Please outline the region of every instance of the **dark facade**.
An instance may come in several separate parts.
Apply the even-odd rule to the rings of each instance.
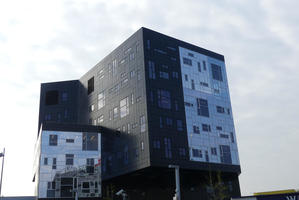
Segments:
[[[46,122],[98,125],[102,126],[118,134],[103,138],[102,166],[103,190],[105,195],[110,196],[120,188],[127,190],[132,199],[146,198],[151,199],[172,199],[174,188],[174,171],[168,168],[169,163],[181,166],[182,195],[183,199],[196,199],[200,196],[208,199],[207,187],[209,177],[215,178],[220,172],[223,181],[227,187],[227,191],[230,196],[240,196],[238,176],[241,172],[237,152],[224,61],[224,56],[145,28],[141,28],[78,80],[52,83],[46,83],[41,85],[41,94],[39,124]],[[198,101],[196,118],[192,121],[190,116],[194,115],[187,106],[196,107],[196,103],[187,102],[189,96]],[[197,79],[192,77],[184,65],[194,67],[197,61],[196,68],[201,78]],[[191,76],[190,87],[186,83]],[[189,128],[193,122],[193,131]],[[203,112],[206,103],[206,114]],[[213,142],[205,144],[208,140]]]

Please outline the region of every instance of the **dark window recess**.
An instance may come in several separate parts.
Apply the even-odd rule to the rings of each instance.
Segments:
[[[195,133],[199,134],[200,132],[200,130],[198,126],[193,126],[193,133]]]
[[[188,56],[193,57],[194,57],[194,54],[192,53],[188,53]]]
[[[202,82],[200,82],[201,87],[202,86],[209,87],[208,83]]]
[[[158,102],[158,107],[167,109],[171,109],[171,99],[170,92],[166,90],[160,89],[157,90]]]
[[[230,137],[228,135],[224,134],[220,134],[220,137],[223,138],[228,139]]]
[[[147,40],[146,46],[148,50],[149,48],[150,50],[150,40]]]
[[[227,108],[227,114],[230,115],[230,110],[231,109]]]
[[[168,127],[172,127],[173,123],[173,122],[172,118],[167,117],[166,120],[166,124]]]
[[[154,140],[153,143],[153,148],[156,149],[160,149],[160,141],[158,140]]]
[[[170,138],[164,138],[165,152],[165,157],[168,158],[172,158],[171,146],[171,142]]]
[[[194,80],[191,80],[191,87],[194,91],[195,89],[195,85]]]
[[[167,72],[160,71],[160,75],[159,73],[160,77],[160,78],[167,79],[168,81],[169,77],[169,73]]]
[[[184,106],[193,107],[193,104],[188,102],[183,103],[186,105]]]
[[[216,109],[218,113],[224,113],[224,108],[220,106],[216,106]]]
[[[183,131],[183,125],[182,120],[177,120],[177,130],[179,131]]]
[[[186,74],[183,76],[185,77],[185,81],[188,81],[188,75]]]
[[[55,158],[53,158],[52,163],[52,169],[56,169],[57,167],[56,163],[57,159]]]
[[[201,72],[201,66],[200,62],[197,63],[198,67],[198,71]]]
[[[212,77],[214,80],[223,81],[222,73],[221,71],[221,67],[217,65],[213,64],[211,64],[212,73]]]
[[[63,92],[62,95],[62,101],[64,101],[64,102],[68,100],[68,93],[67,92]]]
[[[74,143],[74,139],[66,139],[66,143]]]
[[[206,117],[209,117],[209,114],[208,101],[204,99],[197,98],[197,111],[198,115]]]
[[[198,149],[192,149],[192,153],[193,157],[197,157],[202,158],[202,151]]]
[[[232,143],[235,143],[234,135],[233,132],[230,132],[231,140]]]
[[[66,159],[66,165],[73,165],[74,163],[74,154],[67,154],[65,155]]]
[[[89,94],[93,92],[94,90],[94,77],[93,77],[88,80],[88,84],[87,93]]]
[[[221,163],[230,164],[232,164],[232,160],[231,155],[230,146],[226,145],[220,145],[220,155]]]
[[[87,173],[91,173],[90,174],[94,173],[94,159],[92,158],[87,158],[86,161],[86,169]]]
[[[44,165],[48,165],[48,158],[45,157],[44,160]]]
[[[149,96],[151,104],[154,104],[154,94],[153,90],[150,90],[150,95]]]
[[[211,154],[213,155],[217,155],[217,149],[214,147],[212,147],[211,150]]]
[[[203,70],[206,71],[206,63],[207,62],[203,61]]]
[[[220,126],[216,126],[216,130],[222,130],[222,127]]]
[[[181,157],[185,157],[186,156],[186,152],[185,148],[179,148],[179,154]]]
[[[98,149],[98,134],[96,133],[83,133],[82,142],[82,150],[97,151]]]
[[[209,156],[208,151],[205,151],[205,158],[208,163],[209,161]]]
[[[163,128],[163,119],[164,118],[160,117],[160,128]]]
[[[192,66],[192,60],[188,58],[183,58],[183,63],[187,65]]]
[[[211,132],[211,128],[210,125],[206,124],[202,124],[202,130],[207,132]]]
[[[172,77],[176,79],[178,79],[178,72],[172,72]]]
[[[149,71],[149,79],[156,79],[155,70],[155,63],[152,61],[148,61]]]
[[[45,105],[57,105],[59,101],[59,94],[57,90],[52,90],[54,91],[50,91],[46,92],[45,103]]]
[[[57,144],[58,136],[56,135],[49,135],[49,145],[52,146],[57,146]]]
[[[174,101],[175,111],[179,111],[179,107],[178,102],[177,100]]]

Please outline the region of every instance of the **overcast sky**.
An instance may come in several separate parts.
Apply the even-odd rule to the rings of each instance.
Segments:
[[[32,180],[33,153],[37,132],[37,125],[39,102],[40,83],[74,79],[78,79],[86,72],[133,33],[143,26],[213,51],[225,56],[228,77],[242,172],[240,176],[241,195],[250,195],[254,192],[294,188],[299,190],[299,99],[299,24],[299,1],[293,0],[169,0],[138,0],[134,1],[98,0],[35,0],[0,0],[0,114],[0,152],[5,146],[6,156],[2,191],[2,195],[33,195],[34,187]]]

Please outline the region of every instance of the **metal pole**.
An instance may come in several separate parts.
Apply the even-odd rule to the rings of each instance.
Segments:
[[[167,167],[171,168],[175,168],[175,172],[176,186],[176,195],[175,193],[176,200],[181,200],[180,184],[180,179],[179,170],[179,166],[177,165],[170,165]]]
[[[2,192],[1,194],[2,190],[2,181],[3,175],[4,161],[5,151],[5,147],[2,154],[3,155],[2,158],[3,156],[2,160],[2,164],[1,175],[1,179],[0,184],[1,182],[0,187],[0,198],[1,196]]]

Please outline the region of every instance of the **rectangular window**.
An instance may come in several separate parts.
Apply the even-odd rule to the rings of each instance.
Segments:
[[[216,109],[218,113],[224,113],[224,108],[220,106],[216,106]]]
[[[188,53],[188,56],[193,57],[194,57],[194,54],[192,53]]]
[[[211,150],[211,154],[216,156],[217,154],[217,149],[214,147],[212,147]]]
[[[193,133],[200,134],[200,128],[197,126],[193,125]]]
[[[112,120],[113,118],[113,110],[109,110],[109,120]]]
[[[198,115],[206,117],[209,117],[209,114],[208,101],[204,99],[197,98],[197,111]]]
[[[223,81],[222,73],[221,71],[221,67],[217,65],[213,64],[211,64],[212,76],[212,77],[214,80]]]
[[[160,128],[163,128],[163,119],[164,118],[160,117]]]
[[[167,109],[171,109],[171,96],[169,91],[161,89],[159,89],[157,90],[158,102],[158,107]]]
[[[209,87],[208,83],[202,82],[200,82],[200,85],[205,87]]]
[[[176,71],[172,72],[172,77],[176,79],[178,79],[178,72],[174,72]]]
[[[186,65],[192,66],[192,60],[188,58],[183,57],[185,58],[183,58],[183,63]]]
[[[209,162],[209,156],[208,151],[205,151],[205,156],[206,162]]]
[[[231,155],[230,146],[226,145],[220,145],[220,155],[221,163],[228,164],[232,164],[232,160]]]
[[[53,158],[52,163],[52,169],[56,169],[57,167],[57,162],[56,158]]]
[[[206,71],[206,63],[207,62],[203,61],[203,70]]]
[[[150,96],[149,94],[151,104],[154,104],[154,94],[153,90],[150,90]]]
[[[122,128],[122,132],[125,133],[126,131],[126,125],[123,125]]]
[[[141,116],[140,119],[140,124],[141,132],[145,132],[145,128],[146,130],[145,125],[145,116]]]
[[[56,135],[49,135],[49,145],[52,146],[57,146],[57,144],[58,136]]]
[[[66,139],[66,143],[74,143],[74,139]]]
[[[160,78],[167,79],[168,81],[169,77],[169,73],[167,72],[160,71]]]
[[[156,149],[160,149],[160,140],[154,140],[153,143],[153,148]]]
[[[99,150],[98,149],[98,133],[83,133],[82,138],[82,150],[95,151]]]
[[[188,75],[186,74],[183,76],[185,77],[185,81],[188,81]]]
[[[63,92],[62,95],[62,101],[65,102],[68,100],[68,93],[67,92]]]
[[[89,106],[89,112],[93,112],[95,108],[94,104],[93,104]]]
[[[113,110],[113,119],[116,119],[118,116],[118,107],[115,107]]]
[[[227,114],[230,115],[230,110],[231,109],[227,108]]]
[[[194,80],[191,80],[191,87],[194,91],[195,89],[195,85]]]
[[[48,165],[48,158],[45,157],[44,160],[44,165]]]
[[[178,102],[176,99],[174,102],[175,107],[175,111],[179,111],[179,107]]]
[[[192,147],[192,153],[193,157],[203,158],[202,157],[202,151],[198,149],[193,149]]]
[[[65,155],[66,159],[66,165],[73,165],[74,163],[74,154],[67,154]]]
[[[135,55],[136,54],[132,53],[129,55],[129,59],[130,61],[135,59]]]
[[[130,78],[133,78],[135,75],[135,70],[132,70],[130,73]]]
[[[104,91],[98,94],[98,110],[104,107],[105,105],[105,95]]]
[[[186,156],[186,152],[185,148],[179,148],[179,154],[181,157],[185,157]]]
[[[170,138],[164,138],[165,156],[167,158],[172,158],[171,146],[171,142]]]
[[[177,120],[177,130],[179,131],[183,131],[183,125],[182,120]]]
[[[198,67],[198,71],[201,72],[201,66],[200,62],[197,63]]]
[[[140,102],[142,97],[140,96],[136,98],[136,103]]]
[[[112,62],[112,74],[114,77],[117,73],[117,61],[115,58]]]
[[[167,117],[166,120],[166,124],[168,127],[172,127],[173,122],[172,118]]]
[[[234,143],[235,141],[233,132],[230,132],[231,142]]]
[[[146,46],[149,51],[150,48],[150,40],[147,40]]]
[[[148,63],[149,69],[149,78],[152,79],[156,79],[155,70],[155,63],[153,61],[149,61]]]
[[[134,102],[134,93],[131,93],[131,103],[133,106]]]
[[[120,101],[120,117],[122,118],[128,115],[129,115],[129,97],[127,97],[123,99]]]
[[[88,95],[94,91],[94,77],[93,77],[89,79],[88,82],[88,86],[87,91]]]
[[[223,138],[228,139],[230,137],[228,135],[224,134],[220,134],[220,137]]]
[[[216,126],[216,130],[220,130],[221,132],[222,128],[221,126],[220,126]]]
[[[131,126],[129,122],[127,125],[127,133],[130,134],[131,132]]]
[[[103,123],[104,119],[104,115],[100,115],[97,119],[98,124]]]
[[[211,132],[211,128],[210,125],[206,124],[202,124],[202,130],[207,132]]]
[[[137,70],[137,79],[138,81],[141,80],[141,74],[140,70]]]

